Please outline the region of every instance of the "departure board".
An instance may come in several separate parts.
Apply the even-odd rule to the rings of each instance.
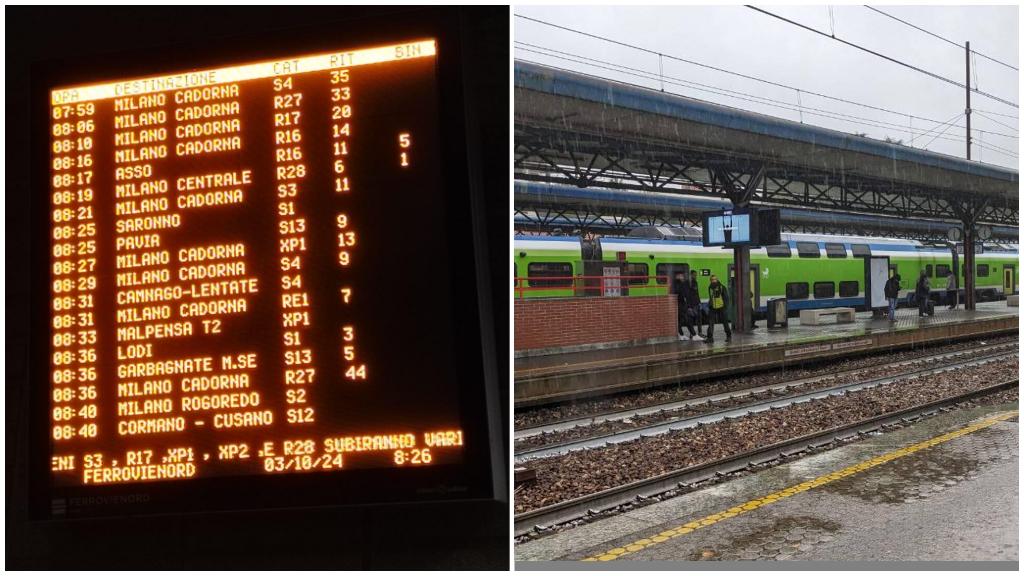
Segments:
[[[226,62],[223,67],[57,88],[50,91],[50,265],[49,468],[53,487],[111,485],[253,475],[344,474],[349,470],[430,468],[460,463],[473,437],[465,437],[453,369],[458,353],[453,344],[451,266],[441,232],[446,230],[435,40],[416,38],[384,46],[338,46],[338,51],[256,62]]]

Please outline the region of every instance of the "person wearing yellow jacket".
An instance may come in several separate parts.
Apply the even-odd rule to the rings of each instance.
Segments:
[[[731,330],[727,316],[728,291],[725,286],[721,284],[716,276],[712,275],[710,279],[708,308],[709,310],[709,318],[706,342],[713,343],[714,338],[713,333],[716,322],[720,322],[723,325],[727,342],[731,341]]]

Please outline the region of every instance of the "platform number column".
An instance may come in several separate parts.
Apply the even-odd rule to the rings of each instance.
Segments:
[[[297,202],[307,171],[303,158],[301,123],[303,94],[296,89],[293,77],[274,78],[275,176],[277,192],[277,207],[281,280],[282,316],[285,380],[286,421],[290,424],[303,424],[315,422],[315,410],[309,403],[307,387],[314,382],[316,373],[312,349],[303,345],[303,335],[310,327],[310,300],[304,284],[303,271],[304,256],[307,249],[306,236],[307,219],[298,212]]]
[[[351,76],[350,69],[332,70],[330,76],[333,164],[336,194],[346,196],[353,192],[353,187],[346,169],[352,132],[351,118],[353,114]],[[367,379],[367,369],[365,364],[359,361],[356,342],[357,338],[356,326],[350,323],[342,326],[340,348],[343,361],[343,372],[345,379],[353,381]],[[337,263],[343,270],[352,265],[353,255],[357,240],[355,225],[348,211],[342,210],[335,215],[335,223],[337,243]],[[342,303],[351,306],[353,299],[353,290],[350,284],[344,281],[340,291]]]
[[[77,438],[92,438],[98,435],[97,376],[97,331],[95,322],[97,247],[93,181],[93,158],[95,123],[95,103],[56,105],[52,108],[52,233],[53,243],[52,294],[52,387],[51,438],[58,443]]]

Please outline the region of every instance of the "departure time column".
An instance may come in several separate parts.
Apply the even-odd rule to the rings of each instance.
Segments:
[[[52,274],[52,385],[51,440],[63,444],[76,438],[94,438],[98,436],[97,345],[98,341],[95,314],[97,283],[97,248],[93,180],[93,156],[96,106],[91,101],[73,104],[56,105],[51,108],[53,257]],[[77,467],[74,455],[60,455],[56,447],[51,468],[69,472]]]

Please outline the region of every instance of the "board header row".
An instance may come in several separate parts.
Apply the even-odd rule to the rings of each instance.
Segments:
[[[51,105],[57,105],[101,100],[174,90],[207,86],[288,75],[298,74],[433,56],[436,56],[436,41],[431,39],[377,47],[340,52],[325,53],[285,59],[144,78],[55,89],[51,91]]]

